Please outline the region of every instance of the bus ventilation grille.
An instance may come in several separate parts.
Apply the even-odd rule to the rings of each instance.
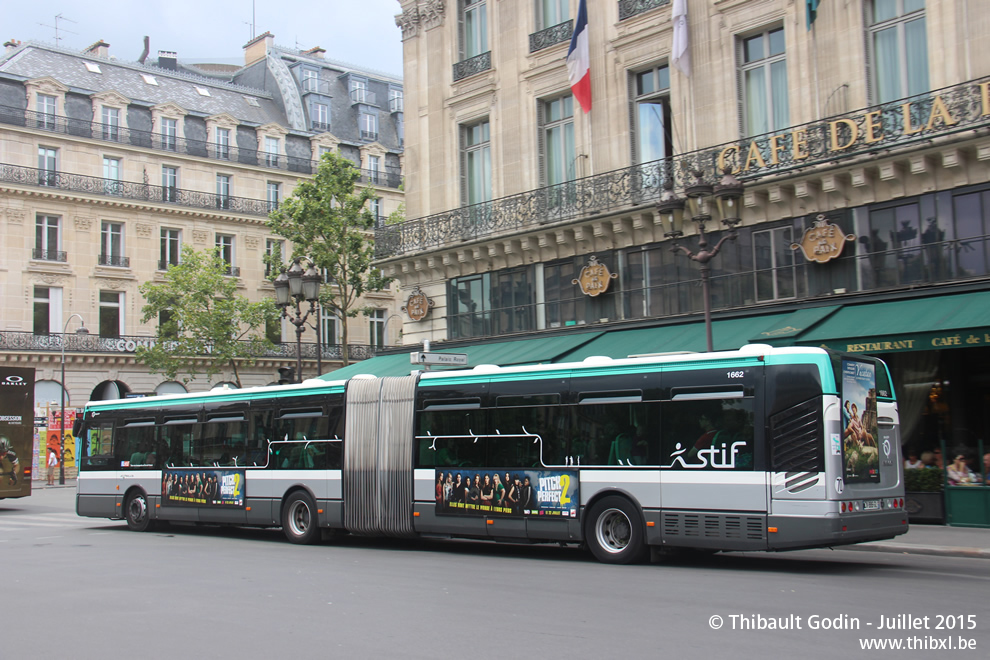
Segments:
[[[821,398],[815,398],[787,409],[770,417],[769,428],[772,470],[779,472],[824,472],[825,455],[822,410]]]
[[[816,472],[801,472],[797,473],[791,472],[785,473],[785,487],[788,492],[794,493],[798,493],[818,485],[821,475]]]
[[[663,534],[667,537],[715,539],[732,539],[758,541],[765,539],[765,521],[763,517],[716,514],[705,514],[670,512],[663,512]]]

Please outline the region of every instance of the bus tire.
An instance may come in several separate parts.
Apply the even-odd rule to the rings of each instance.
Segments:
[[[283,533],[290,542],[298,544],[314,544],[322,537],[319,526],[317,509],[313,499],[306,491],[298,490],[288,496],[282,509],[282,523]]]
[[[124,512],[127,525],[130,530],[140,532],[149,531],[153,526],[150,510],[148,506],[147,497],[143,491],[135,491],[127,496]]]
[[[645,540],[642,518],[636,506],[622,496],[608,496],[598,501],[591,509],[586,524],[586,541],[595,558],[604,563],[621,564],[639,563],[646,557],[648,550]]]

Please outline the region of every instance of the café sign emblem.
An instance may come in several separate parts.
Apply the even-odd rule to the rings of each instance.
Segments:
[[[589,260],[589,264],[582,269],[578,279],[572,280],[572,284],[578,284],[584,294],[594,297],[599,295],[607,291],[610,281],[618,277],[617,273],[610,273],[606,265],[598,261],[596,256],[592,255]]]
[[[825,215],[819,214],[814,221],[813,226],[806,229],[800,243],[794,243],[790,246],[792,250],[801,249],[807,260],[819,263],[825,263],[840,256],[845,242],[855,240],[855,234],[844,234],[839,226],[828,221]]]
[[[413,321],[419,321],[425,318],[434,305],[434,301],[427,296],[417,285],[412,291],[410,296],[408,297],[406,305],[401,308],[409,317]]]

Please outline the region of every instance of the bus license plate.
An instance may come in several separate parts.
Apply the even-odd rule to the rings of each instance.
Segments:
[[[864,503],[864,510],[877,510],[881,508],[881,500],[865,500]]]

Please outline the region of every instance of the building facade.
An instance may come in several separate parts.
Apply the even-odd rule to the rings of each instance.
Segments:
[[[990,47],[990,15],[977,0],[865,0],[813,3],[778,0],[687,0],[682,18],[669,0],[587,0],[592,109],[585,113],[570,91],[567,57],[578,9],[578,0],[401,0],[407,102],[413,110],[406,127],[407,205],[409,221],[377,230],[379,266],[396,279],[417,313],[404,319],[403,341],[453,349],[517,338],[543,350],[508,349],[490,359],[504,364],[705,349],[701,315],[705,302],[699,267],[699,223],[707,230],[707,247],[722,245],[710,265],[715,350],[749,343],[820,345],[883,357],[891,367],[900,405],[902,440],[910,451],[964,455],[975,482],[986,483],[983,455],[990,452]],[[734,241],[715,210],[711,187],[729,173],[742,183]],[[955,523],[990,522],[990,492],[951,486],[966,507],[949,507]],[[702,191],[707,194],[686,204],[683,228],[666,224],[657,204],[673,210]]]
[[[161,280],[168,266],[179,262],[182,248],[219,248],[242,295],[254,301],[274,296],[263,256],[277,249],[284,259],[292,249],[265,227],[267,217],[315,168],[324,151],[339,152],[361,169],[360,183],[376,190],[371,210],[382,224],[402,203],[402,86],[399,78],[325,60],[322,48],[294,52],[277,46],[268,32],[244,46],[244,65],[186,63],[171,52],[160,52],[157,61],[125,62],[114,58],[103,41],[80,53],[33,43],[8,42],[0,63],[0,290],[4,312],[0,320],[0,363],[37,367],[36,400],[40,406],[60,402],[63,359],[67,405],[75,409],[89,400],[130,395],[207,389],[218,384],[199,377],[185,386],[151,373],[134,359],[136,348],[155,340],[157,322],[142,323],[141,283]],[[361,303],[372,311],[349,321],[350,359],[363,359],[398,340],[400,325],[387,323],[398,311],[394,290],[369,293]],[[266,331],[276,348],[240,372],[243,386],[266,385],[278,379],[277,368],[296,365],[295,328],[287,322]],[[327,372],[341,365],[340,319],[320,318],[322,369]],[[303,334],[304,377],[316,376],[317,352],[313,328]],[[89,329],[88,337],[74,334],[81,322]],[[230,381],[233,375],[225,371],[218,381]]]

